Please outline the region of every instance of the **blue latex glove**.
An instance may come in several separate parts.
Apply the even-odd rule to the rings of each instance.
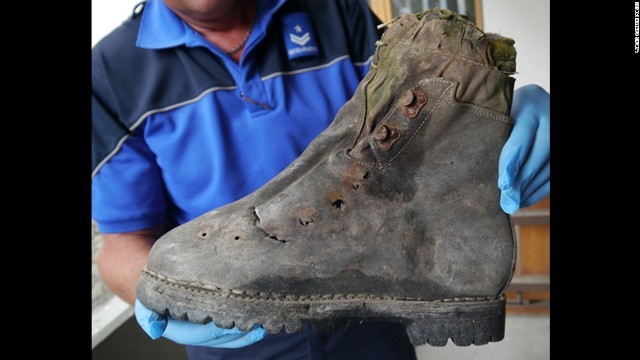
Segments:
[[[213,322],[203,325],[181,320],[176,320],[169,316],[163,316],[149,309],[136,299],[134,310],[138,323],[147,334],[154,340],[162,336],[177,343],[185,345],[201,346],[205,346],[217,348],[238,348],[250,345],[262,339],[266,335],[266,331],[261,325],[255,325],[251,331],[241,331],[236,328],[226,329],[217,327]]]
[[[549,194],[550,190],[550,166],[549,162],[550,150],[550,96],[544,89],[537,85],[527,85],[515,90],[511,114],[514,119],[514,125],[510,135],[502,150],[499,161],[499,174],[498,185],[501,190],[501,208],[510,215],[520,208],[529,206],[537,202]]]

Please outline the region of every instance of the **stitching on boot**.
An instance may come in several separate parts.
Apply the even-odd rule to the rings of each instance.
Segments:
[[[452,100],[453,96],[447,99],[447,104],[452,107],[466,107],[469,111],[481,116],[489,118],[510,124],[513,124],[513,119],[509,116],[492,113],[486,110],[480,109],[477,105],[464,103],[457,103]],[[449,81],[440,78],[432,80],[438,82],[447,83],[453,85],[456,83]]]
[[[494,114],[478,109],[475,105],[471,104],[457,103],[452,102],[450,99],[446,101],[450,107],[466,107],[469,111],[481,116],[492,119],[509,124],[513,124],[513,120],[511,117]]]
[[[431,79],[425,79],[427,84],[430,82],[438,82],[448,85],[443,91],[435,104],[418,126],[407,141],[390,160],[385,163],[381,162],[376,152],[373,152],[378,163],[364,162],[355,158],[348,151],[344,153],[349,159],[358,164],[370,168],[375,168],[382,169],[393,162],[403,151],[415,137],[435,110],[449,90],[456,84],[443,78],[433,78]],[[483,117],[492,119],[509,124],[513,124],[513,120],[511,117],[492,113],[484,110],[478,109],[477,105],[471,104],[457,103],[451,100],[453,96],[447,98],[446,103],[451,107],[464,107],[469,111]],[[397,103],[393,108],[380,122],[378,126],[385,124],[390,117],[398,110],[399,106]],[[364,120],[362,127],[356,138],[351,142],[355,142],[361,133],[364,127]],[[410,89],[419,88],[419,84]]]
[[[380,168],[379,164],[374,163],[370,163],[364,162],[351,156],[349,152],[345,152],[344,155],[352,161],[358,164],[368,168]]]
[[[404,145],[403,147],[398,150],[398,151],[385,165],[389,164],[396,159],[415,137],[421,128],[431,116],[431,115],[435,110],[448,90],[453,86],[452,82],[443,81],[439,81],[437,78],[433,80],[429,80],[426,82],[434,81],[438,82],[449,83],[449,86],[443,90],[440,96],[437,101],[429,112],[418,126],[411,136]],[[418,86],[417,84],[413,89],[417,88]]]
[[[147,269],[143,269],[142,273],[151,278],[172,287],[197,293],[237,299],[248,300],[289,301],[310,301],[333,300],[383,301],[417,301],[429,303],[456,302],[491,301],[501,298],[500,296],[490,297],[471,297],[465,296],[432,300],[426,300],[421,298],[382,296],[376,296],[356,294],[332,294],[310,295],[287,295],[275,293],[264,293],[248,292],[243,290],[225,289],[215,286],[208,285],[197,282],[185,282],[170,278]]]

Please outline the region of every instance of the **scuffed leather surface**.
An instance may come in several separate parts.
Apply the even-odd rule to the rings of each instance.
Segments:
[[[500,209],[497,182],[497,166],[500,150],[509,135],[512,120],[508,117],[514,80],[496,69],[489,54],[489,39],[465,38],[467,24],[439,19],[421,20],[412,15],[405,15],[391,25],[384,35],[374,58],[374,65],[351,100],[340,110],[330,127],[319,135],[295,161],[274,179],[249,196],[206,214],[167,233],[152,248],[147,268],[172,279],[249,292],[273,292],[288,295],[313,295],[353,293],[432,300],[462,296],[498,296],[508,284],[513,270],[515,246],[508,216]],[[407,90],[426,95],[426,103],[420,106],[415,117],[407,107]],[[142,302],[146,294],[138,294]]]

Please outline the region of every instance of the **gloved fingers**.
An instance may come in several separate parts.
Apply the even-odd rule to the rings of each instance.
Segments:
[[[231,334],[220,336],[222,337],[208,339],[201,342],[194,343],[190,343],[189,345],[200,346],[205,346],[219,348],[229,348],[225,346],[229,343],[233,343],[233,341],[237,339],[242,338],[248,334],[243,332],[241,333]]]
[[[531,125],[524,124],[519,126],[514,125],[510,136],[501,150],[498,167],[499,169],[498,187],[503,190],[510,188],[517,177],[521,167],[527,157],[536,132],[535,128],[531,129]],[[519,118],[516,123],[521,122]]]
[[[546,132],[546,146],[548,150],[549,116],[550,109],[549,94],[543,89],[536,85],[527,85],[518,89],[514,93],[513,105],[511,115],[514,119],[514,125],[511,133],[501,152],[499,162],[499,174],[498,185],[500,189],[505,190],[513,186],[513,183],[522,171],[522,166],[526,160],[531,157],[530,152],[535,143],[543,141]]]
[[[136,319],[138,323],[145,332],[153,339],[157,339],[163,335],[167,326],[167,321],[166,317],[154,311],[149,309],[137,300],[136,301],[134,307],[134,311]]]
[[[545,158],[535,157],[535,152],[532,152],[532,158],[528,159],[522,167],[519,177],[513,182],[513,187],[503,191],[512,192],[518,192],[519,194],[518,199],[523,200],[530,196],[530,194],[539,188],[550,179],[550,165],[548,153]]]
[[[513,191],[513,188],[508,190],[502,190],[501,193],[500,203],[502,210],[508,214],[512,214],[516,212],[520,207],[520,198],[518,192]]]
[[[543,198],[549,193],[550,171],[550,165],[548,159],[544,166],[535,173],[531,172],[528,177],[524,179],[520,178],[516,179],[513,187],[501,191],[501,198],[500,203],[503,210],[509,214],[513,214],[520,208],[529,206]],[[521,174],[525,173],[524,170]]]
[[[548,123],[541,122],[534,133],[535,134],[532,145],[528,154],[519,171],[523,179],[520,185],[525,188],[537,177],[541,176],[545,167],[548,168],[550,156],[550,128]]]
[[[512,116],[518,116],[521,111],[529,111],[529,104],[539,109],[538,113],[544,114],[548,114],[550,109],[550,94],[543,88],[536,84],[527,84],[514,90],[512,105],[512,110],[511,112]]]
[[[202,343],[228,335],[242,334],[242,332],[236,328],[229,329],[219,328],[212,322],[205,324],[198,324],[187,321],[170,318],[163,336],[179,344],[190,345]]]
[[[548,179],[546,182],[536,189],[529,194],[521,203],[521,207],[527,207],[532,205],[536,203],[541,200],[549,194],[550,190],[550,182]]]
[[[513,108],[510,115],[514,118],[514,124],[510,135],[502,149],[499,160],[499,174],[498,185],[500,189],[506,189],[510,187],[517,176],[520,168],[527,156],[538,126],[537,119],[529,113],[521,110],[524,95],[518,95],[522,93],[518,89],[514,94]]]
[[[164,316],[154,311],[149,309],[137,300],[134,307],[136,319],[141,327],[152,339],[156,339],[162,336],[174,342],[185,345],[196,345],[225,348],[238,348],[252,344],[262,339],[266,334],[266,330],[260,325],[256,324],[250,332],[242,331],[236,328],[226,329],[218,327],[212,322],[205,324],[198,324],[187,321],[177,320],[168,316]]]
[[[529,150],[527,156],[524,160],[517,159],[517,162],[521,162],[516,176],[510,180],[509,187],[500,187],[502,191],[501,198],[501,206],[505,212],[511,214],[518,210],[522,206],[521,200],[526,199],[529,195],[550,179],[550,168],[549,164],[550,152],[550,145],[549,124],[545,121],[534,131],[530,132],[535,136],[529,140],[533,142]],[[505,172],[510,170],[500,172],[500,176]],[[524,141],[522,138],[516,141]]]
[[[248,332],[239,334],[226,335],[221,338],[203,343],[198,345],[209,346],[219,348],[239,348],[247,346],[252,344],[262,339],[266,335],[266,331],[261,325]]]
[[[530,177],[526,179],[526,181],[519,185],[520,189],[520,198],[522,203],[528,198],[535,192],[539,190],[545,183],[549,183],[550,179],[550,164],[548,160],[547,160],[542,168],[538,169],[536,173],[532,173]],[[522,204],[521,207],[525,207]]]

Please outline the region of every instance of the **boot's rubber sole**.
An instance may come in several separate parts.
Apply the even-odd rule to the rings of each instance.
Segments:
[[[346,328],[351,321],[386,321],[404,324],[412,344],[417,345],[429,344],[433,346],[444,346],[450,337],[457,346],[481,345],[502,340],[504,336],[505,314],[505,298],[458,298],[429,301],[388,297],[376,297],[354,294],[344,294],[301,296],[226,290],[197,283],[186,283],[171,279],[144,269],[139,282],[138,292],[140,301],[152,310],[178,319],[201,323],[215,322],[216,326],[227,328],[235,326],[241,330],[250,330],[254,324],[261,324],[270,333],[277,333],[284,327],[288,333],[300,332],[308,322],[318,331],[336,331]]]

